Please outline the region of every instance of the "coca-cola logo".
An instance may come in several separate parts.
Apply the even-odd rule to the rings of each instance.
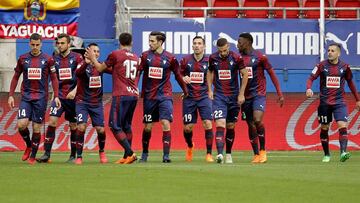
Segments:
[[[299,105],[295,111],[291,116],[288,122],[286,129],[286,142],[291,148],[299,150],[315,148],[321,146],[320,137],[319,138],[320,129],[320,125],[317,118],[317,105],[313,102],[319,98],[314,97],[306,100]],[[357,110],[355,109],[349,114],[348,119],[349,126],[348,129],[348,135],[349,140],[348,142],[348,146],[353,148],[360,149],[359,142],[356,144],[354,135],[359,134],[360,130],[360,120],[357,114]],[[339,147],[338,136],[337,123],[333,121],[330,126],[329,133],[329,144]]]

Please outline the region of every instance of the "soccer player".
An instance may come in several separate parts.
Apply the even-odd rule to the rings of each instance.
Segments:
[[[209,69],[207,75],[208,92],[209,98],[213,100],[213,115],[216,125],[216,133],[215,137],[217,150],[218,154],[216,158],[217,163],[223,163],[224,161],[223,153],[224,143],[224,132],[226,127],[226,152],[225,163],[233,163],[231,151],[235,135],[235,123],[237,120],[240,109],[240,105],[245,101],[244,93],[248,78],[248,73],[246,70],[241,56],[232,51],[229,50],[230,45],[225,38],[219,38],[217,41],[217,52],[209,56]],[[241,82],[241,86],[239,89],[239,74],[242,78]],[[214,86],[214,92],[212,89],[212,83]]]
[[[341,51],[341,46],[338,44],[330,44],[328,48],[328,59],[321,62],[315,66],[306,84],[306,97],[313,97],[313,92],[311,88],[313,81],[317,79],[320,75],[320,103],[318,107],[318,119],[321,126],[320,138],[324,152],[324,156],[321,162],[329,162],[330,160],[329,142],[328,131],[333,115],[338,125],[340,149],[340,161],[343,162],[350,158],[350,154],[347,150],[348,136],[347,130],[348,122],[348,113],[347,106],[344,99],[345,91],[344,92],[345,81],[347,81],[349,87],[356,100],[356,106],[357,110],[360,110],[360,99],[356,89],[356,87],[352,79],[353,77],[351,70],[348,64],[339,59]]]
[[[148,158],[148,153],[149,143],[151,136],[151,132],[154,122],[158,122],[160,120],[163,132],[162,140],[163,144],[163,163],[170,163],[171,161],[169,156],[170,152],[171,138],[170,123],[173,119],[173,112],[172,89],[170,78],[171,72],[173,72],[177,81],[184,92],[184,98],[188,94],[186,85],[182,79],[180,72],[179,64],[175,56],[163,49],[162,45],[165,41],[166,37],[164,33],[154,31],[149,34],[149,42],[150,50],[143,52],[141,58],[140,70],[144,72],[143,76],[142,95],[144,98],[144,104],[143,109],[144,117],[143,121],[145,124],[142,136],[143,151],[140,162],[146,162]]]
[[[85,58],[86,63],[76,70],[77,84],[77,91],[75,99],[76,101],[77,127],[77,142],[76,146],[77,150],[77,158],[74,164],[82,164],[82,156],[84,141],[84,136],[88,119],[88,116],[90,116],[92,121],[92,125],[96,130],[98,135],[99,155],[100,159],[100,163],[107,163],[108,161],[104,151],[105,145],[106,136],[104,128],[104,115],[102,98],[103,94],[103,72],[97,71],[93,64],[92,64],[90,60]],[[95,43],[91,43],[87,46],[93,51],[97,61],[100,55],[100,51],[99,46]],[[111,73],[111,69],[105,69],[104,72]]]
[[[69,158],[67,162],[72,164],[75,160],[76,152],[76,132],[77,128],[76,123],[77,122],[75,105],[76,85],[77,84],[76,79],[75,70],[85,63],[81,54],[70,51],[70,36],[63,33],[58,36],[56,40],[56,44],[59,54],[55,55],[54,54],[55,66],[59,82],[59,96],[61,103],[61,108],[56,107],[53,101],[50,108],[50,114],[49,123],[45,137],[44,148],[45,152],[43,156],[38,159],[39,162],[48,162],[50,158],[52,145],[54,141],[55,137],[55,133],[58,119],[65,112],[65,118],[69,123],[71,134],[70,138],[71,146],[71,153]]]
[[[238,42],[238,48],[243,58],[248,74],[249,81],[245,90],[245,102],[241,107],[243,114],[245,114],[250,142],[254,153],[252,163],[264,163],[267,161],[267,157],[265,147],[265,128],[263,122],[263,117],[266,105],[266,78],[264,72],[265,69],[270,77],[276,89],[278,96],[278,101],[281,107],[283,106],[284,98],[280,88],[279,82],[270,63],[265,55],[252,47],[253,39],[250,33],[243,33],[239,35]],[[260,153],[259,148],[258,143],[260,143]]]
[[[124,148],[125,152],[123,158],[119,159],[116,163],[123,164],[130,164],[137,160],[136,155],[131,148],[132,136],[132,130],[131,125],[133,116],[139,95],[137,86],[139,77],[138,70],[139,59],[135,54],[130,51],[132,46],[132,35],[128,33],[123,33],[119,35],[120,49],[112,52],[103,64],[98,62],[95,54],[88,48],[86,52],[85,57],[89,58],[98,71],[102,72],[109,68],[112,68],[113,90],[112,97],[112,103],[110,111],[109,125],[118,143]]]
[[[193,37],[193,44],[192,46],[194,53],[186,56],[180,61],[181,73],[183,75],[183,79],[187,86],[189,93],[188,97],[183,99],[183,109],[184,137],[187,144],[186,157],[185,157],[187,161],[192,161],[193,155],[193,147],[194,147],[192,139],[193,135],[193,129],[194,125],[197,121],[198,112],[199,112],[205,132],[206,146],[207,149],[206,162],[214,162],[212,155],[213,132],[212,129],[212,102],[208,96],[208,88],[206,79],[206,75],[208,67],[208,62],[209,58],[204,54],[205,44],[205,40],[200,36]]]
[[[24,54],[19,57],[13,78],[11,82],[8,101],[10,108],[14,108],[14,99],[13,97],[20,75],[23,74],[23,79],[21,91],[22,96],[19,107],[18,114],[18,120],[17,124],[19,132],[26,144],[26,149],[22,157],[23,161],[27,160],[31,164],[35,164],[36,160],[35,159],[41,137],[40,132],[41,125],[44,119],[47,105],[48,93],[48,85],[49,77],[51,78],[54,94],[54,105],[58,108],[62,107],[58,95],[58,82],[54,66],[54,61],[52,57],[46,54],[41,51],[42,43],[41,35],[35,33],[30,36],[29,45],[31,49],[29,53]],[[32,121],[33,133],[31,141],[30,139],[28,125],[30,120]]]

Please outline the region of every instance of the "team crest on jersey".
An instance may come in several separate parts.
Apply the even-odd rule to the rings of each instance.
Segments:
[[[218,76],[220,80],[230,80],[231,78],[231,71],[229,70],[218,70]]]
[[[101,81],[101,76],[93,76],[95,77],[90,77],[89,80],[89,88],[100,88],[102,86]]]
[[[44,0],[25,0],[24,5],[25,3],[24,10],[24,18],[27,20],[38,21],[42,21],[46,18],[47,2]]]
[[[190,72],[190,79],[191,83],[202,84],[204,81],[204,73],[202,72]]]
[[[46,64],[45,63],[45,60],[41,60],[42,65]]]
[[[255,58],[252,58],[251,62],[252,61],[253,64],[255,62]]]
[[[326,87],[329,88],[340,88],[340,81],[341,81],[340,77],[327,76],[326,79]]]
[[[203,69],[207,70],[205,69],[207,69],[207,65],[204,64],[203,67]]]
[[[28,68],[28,79],[31,80],[41,80],[41,68]]]
[[[62,80],[72,79],[72,73],[71,68],[60,68],[59,71],[59,79]]]
[[[235,63],[231,60],[230,63],[231,66]]]
[[[164,66],[167,62],[166,60],[163,60],[163,61]]]
[[[70,59],[69,63],[70,62],[71,65],[73,63],[73,59]]]
[[[148,77],[154,79],[162,79],[163,75],[163,69],[159,67],[149,67],[149,70]]]

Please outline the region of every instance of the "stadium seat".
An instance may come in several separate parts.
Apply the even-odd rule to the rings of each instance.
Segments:
[[[320,5],[320,1],[318,0],[304,0],[303,3],[304,1],[303,7],[318,7],[319,9],[319,10],[312,10],[304,11],[304,17],[307,18],[320,18]],[[329,10],[325,10],[325,18],[327,18],[331,15],[330,14]],[[330,5],[329,0],[325,0],[325,7],[330,7]]]
[[[249,18],[268,18],[269,14],[269,11],[267,10],[245,10],[244,13],[244,17]],[[243,3],[243,7],[269,7],[269,3],[268,0],[244,0]]]
[[[355,7],[360,8],[360,1],[358,0],[338,0],[334,3],[334,7]],[[357,11],[349,11],[342,10],[344,11],[339,10],[335,12],[336,14],[336,18],[357,18]]]
[[[237,18],[239,13],[239,11],[237,10],[214,10],[213,15],[217,18]],[[213,7],[235,7],[235,8],[239,7],[239,3],[238,0],[214,0]]]
[[[298,8],[300,5],[298,0],[274,0],[273,5],[273,7],[293,7]],[[299,10],[287,10],[286,13],[286,18],[298,18],[299,16]],[[275,10],[274,15],[275,18],[283,18],[283,11],[279,10]]]
[[[183,7],[208,7],[208,3],[207,0],[183,0]],[[184,10],[183,15],[183,17],[189,18],[200,17],[204,17],[204,11],[202,10]]]

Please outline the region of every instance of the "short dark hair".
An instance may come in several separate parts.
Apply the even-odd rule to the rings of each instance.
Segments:
[[[120,45],[125,46],[130,46],[132,42],[132,35],[129,33],[123,32],[125,33],[121,33],[119,36],[119,41]]]
[[[205,43],[205,39],[203,37],[199,36],[195,36],[193,39],[193,41],[197,39],[201,39],[204,45]]]
[[[150,36],[155,36],[157,41],[162,41],[162,43],[164,43],[166,39],[166,35],[164,33],[157,31],[152,31],[150,34]]]
[[[90,43],[87,47],[95,46],[99,47],[97,43],[91,42],[93,43]]]
[[[251,45],[253,42],[253,38],[251,34],[249,33],[242,33],[239,35],[239,39],[241,37],[247,39],[250,43]]]
[[[228,44],[228,43],[227,39],[223,38],[219,38],[216,43],[217,47],[222,47],[227,44]]]
[[[71,39],[69,35],[65,33],[63,33],[59,34],[56,38],[55,37],[56,41],[61,38],[66,38],[68,43],[72,42],[71,41]]]
[[[341,50],[341,45],[338,43],[333,43],[329,44],[329,48],[331,46],[335,46],[339,48],[340,52]]]
[[[33,33],[30,37],[30,41],[33,40],[38,40],[42,41],[42,39],[41,35],[37,33]]]

